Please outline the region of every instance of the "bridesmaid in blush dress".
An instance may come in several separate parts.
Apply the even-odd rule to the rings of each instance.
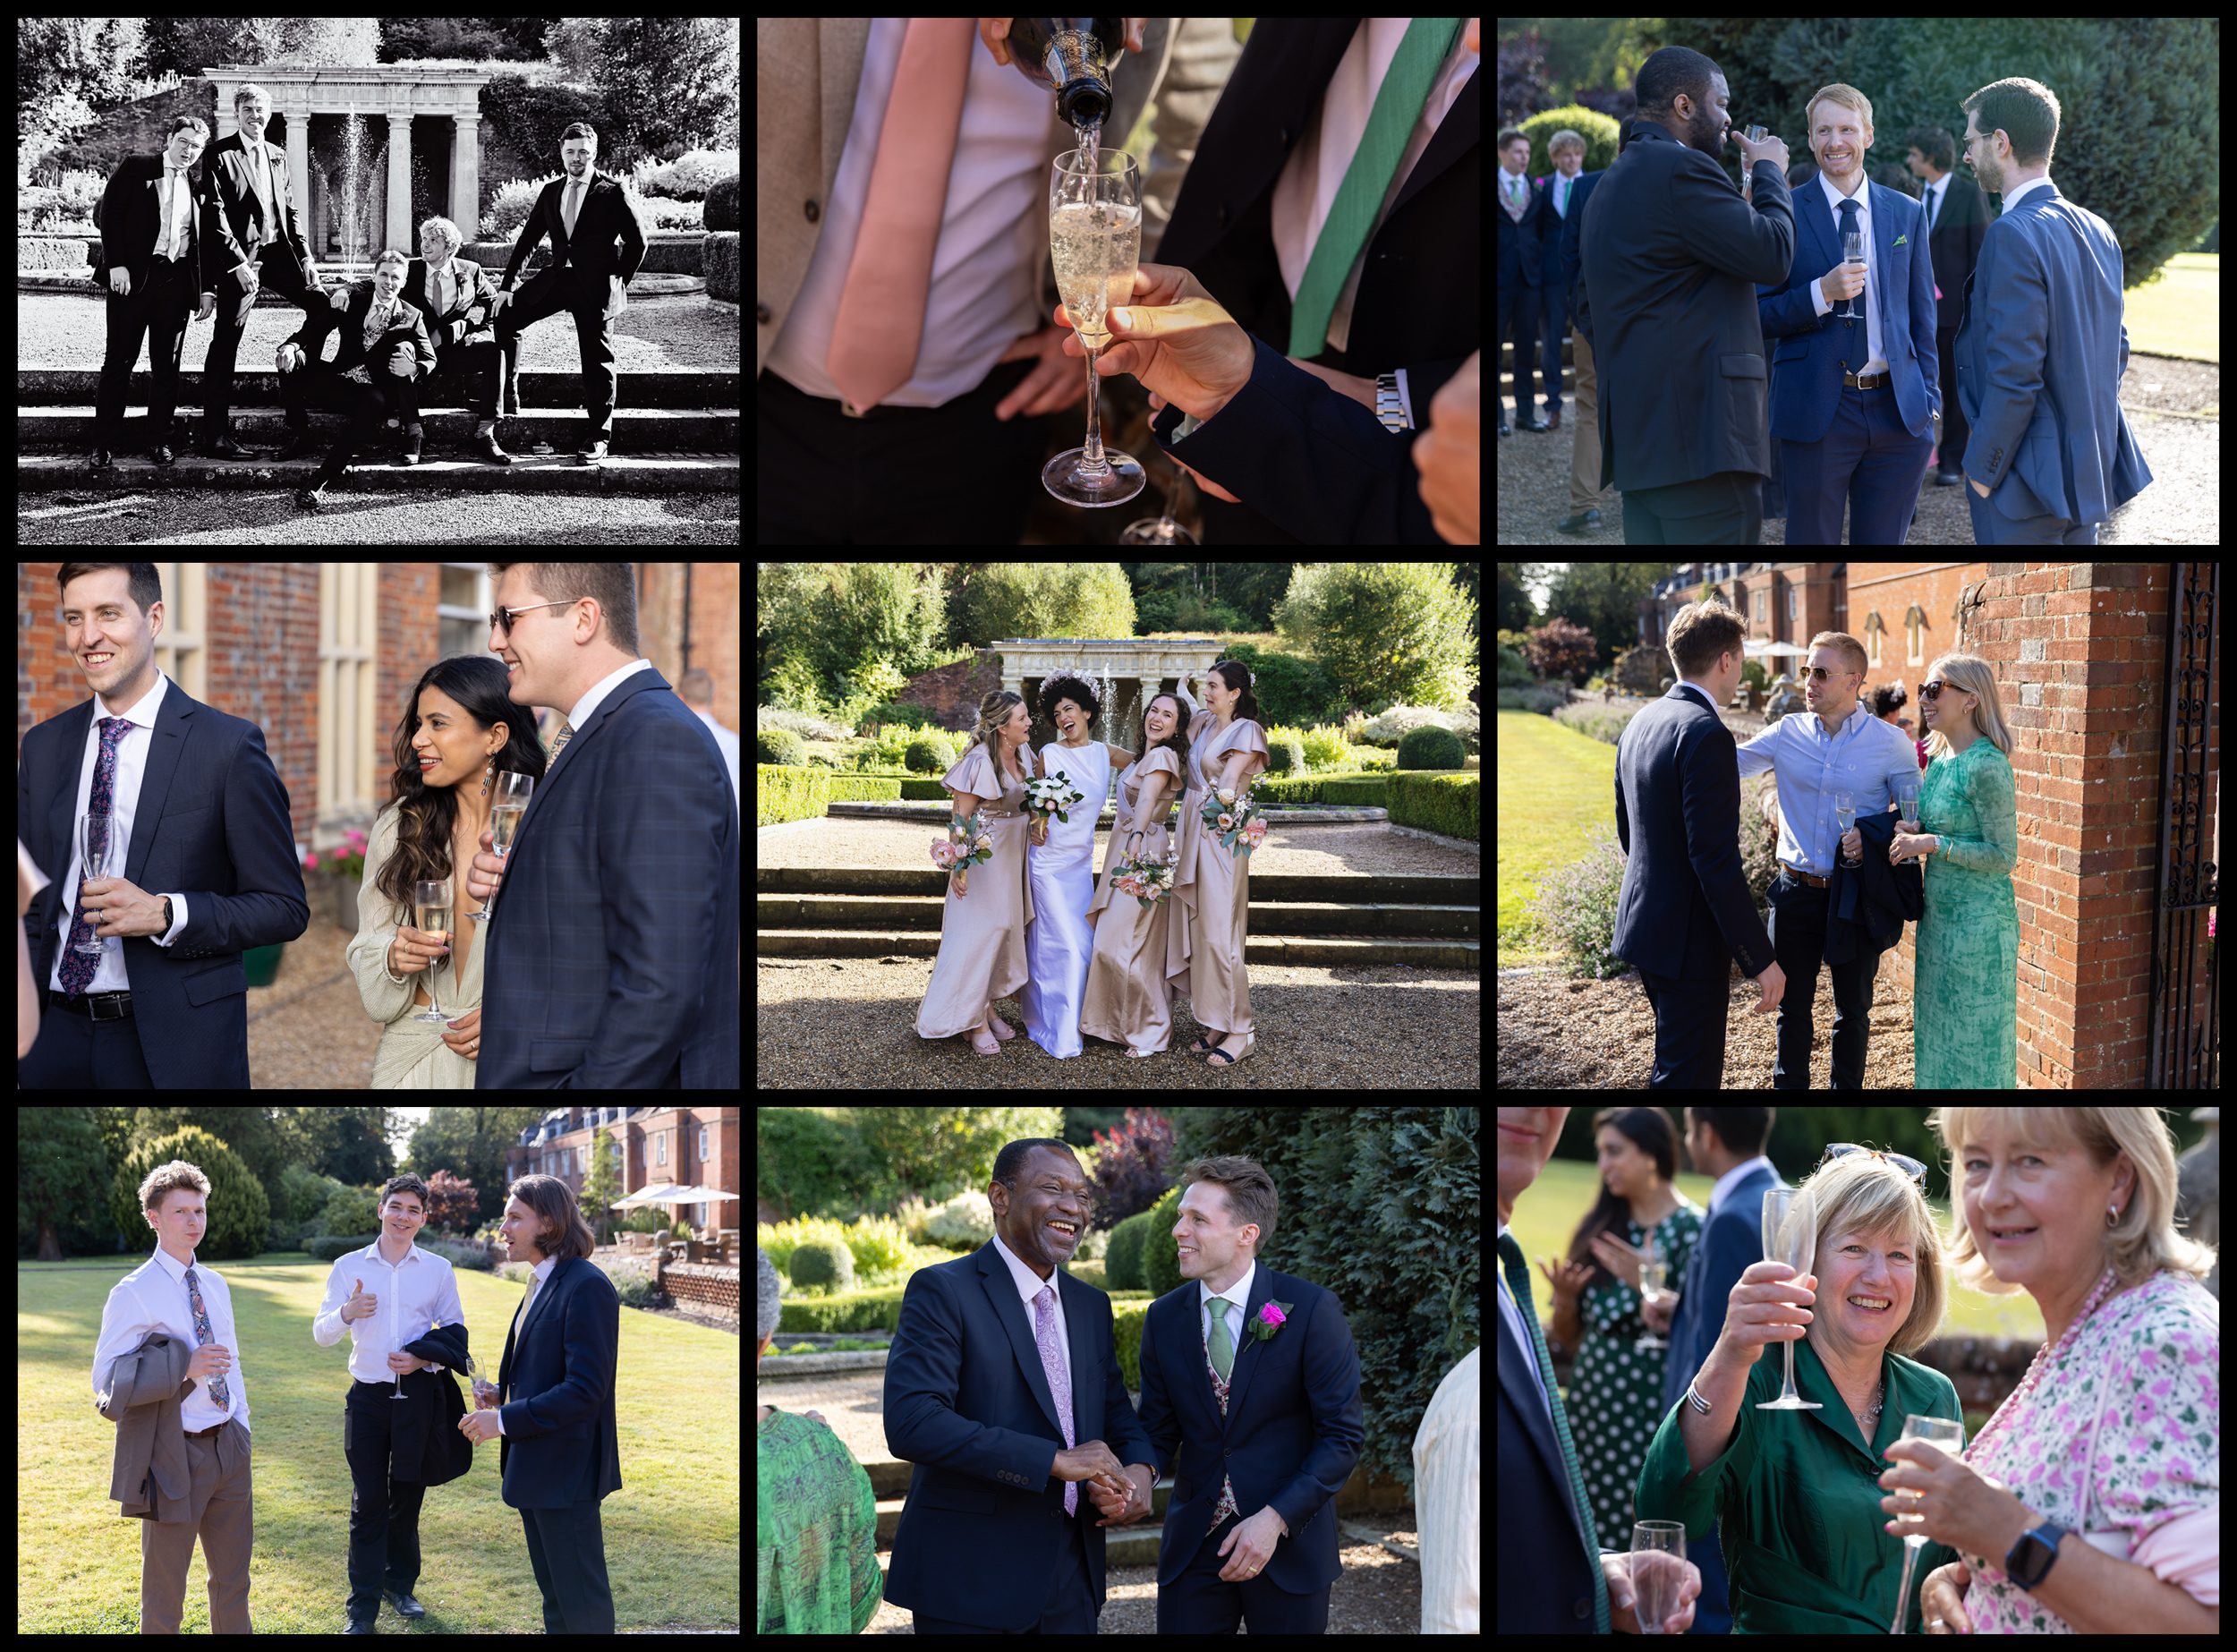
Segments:
[[[1171,842],[1165,817],[1182,786],[1185,749],[1178,735],[1180,704],[1172,694],[1160,694],[1145,710],[1144,754],[1120,778],[1118,821],[1090,911],[1094,943],[1080,1021],[1081,1033],[1125,1043],[1128,1057],[1144,1058],[1169,1049],[1171,1028],[1171,988],[1165,974],[1173,905],[1170,898],[1144,908],[1138,898],[1112,888],[1127,862],[1161,858]]]
[[[1093,856],[1100,812],[1109,795],[1111,771],[1133,762],[1134,754],[1092,738],[1092,728],[1101,705],[1092,686],[1075,675],[1059,672],[1042,681],[1042,703],[1058,726],[1061,738],[1039,749],[1033,763],[1037,779],[1060,771],[1084,799],[1067,811],[1069,821],[1050,820],[1032,825],[1028,863],[1033,920],[1026,933],[1029,978],[1022,1000],[1026,1035],[1052,1057],[1067,1060],[1083,1054],[1079,1017],[1093,940],[1088,911],[1095,888]]]
[[[993,1001],[1017,992],[1027,981],[1025,931],[1033,914],[1025,865],[1027,822],[1022,809],[1026,775],[1022,753],[1031,728],[1022,696],[999,690],[982,699],[971,745],[941,781],[954,795],[949,840],[962,842],[961,822],[975,813],[992,846],[991,859],[949,874],[944,907],[941,938],[930,984],[914,1023],[920,1037],[939,1038],[969,1033],[977,1054],[993,1056],[1016,1032],[993,1013]]]
[[[1205,828],[1199,813],[1210,795],[1240,796],[1266,764],[1268,750],[1247,667],[1238,660],[1222,660],[1213,667],[1204,685],[1205,707],[1191,720],[1186,791],[1180,805],[1178,856],[1172,898],[1182,909],[1169,929],[1167,971],[1189,994],[1192,1014],[1210,1033],[1192,1045],[1212,1067],[1229,1065],[1250,1055],[1255,1047],[1245,958],[1247,935],[1249,856],[1225,846]]]

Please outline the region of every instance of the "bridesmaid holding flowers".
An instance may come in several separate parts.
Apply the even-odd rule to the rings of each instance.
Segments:
[[[1145,753],[1123,772],[1118,787],[1118,814],[1101,875],[1089,908],[1094,940],[1079,1024],[1080,1033],[1124,1043],[1129,1057],[1144,1058],[1169,1049],[1171,1028],[1171,990],[1165,973],[1172,903],[1169,897],[1145,903],[1137,890],[1136,866],[1165,864],[1168,854],[1167,813],[1183,784],[1184,747],[1178,734],[1180,703],[1173,694],[1160,694],[1145,708]]]
[[[1244,954],[1247,939],[1249,852],[1263,837],[1263,824],[1242,829],[1229,810],[1266,765],[1268,751],[1247,666],[1230,659],[1215,664],[1204,685],[1205,707],[1191,720],[1185,791],[1179,813],[1178,861],[1173,898],[1182,911],[1169,925],[1167,975],[1180,979],[1196,1020],[1212,1032],[1191,1046],[1216,1068],[1251,1055],[1255,1045]]]
[[[1030,720],[1021,695],[999,690],[982,698],[971,745],[941,782],[954,796],[948,839],[933,846],[934,863],[948,873],[940,941],[931,981],[914,1025],[921,1038],[940,1038],[969,1033],[977,1054],[993,1056],[1016,1031],[993,1012],[993,1001],[1018,992],[1027,981],[1025,932],[1033,916],[1026,873],[1027,825],[1022,808],[1027,775],[1021,751],[1030,735]]]

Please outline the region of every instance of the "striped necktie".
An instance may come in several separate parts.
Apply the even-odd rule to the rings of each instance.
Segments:
[[[1596,1633],[1610,1633],[1610,1615],[1605,1575],[1600,1558],[1595,1522],[1564,1409],[1558,1394],[1552,1362],[1531,1298],[1528,1273],[1520,1248],[1509,1232],[1499,1235],[1498,1246],[1510,1293],[1530,1335],[1533,1352],[1570,1484],[1571,1493],[1586,1546],[1594,1590]]]

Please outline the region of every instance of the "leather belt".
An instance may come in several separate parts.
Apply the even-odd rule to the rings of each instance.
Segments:
[[[1846,387],[1862,389],[1875,389],[1886,387],[1892,375],[1887,372],[1860,375],[1843,371],[1843,382]]]
[[[99,1021],[129,1019],[132,1018],[132,995],[129,991],[90,992],[72,997],[64,992],[49,989],[47,994],[49,1003],[68,1012]]]
[[[1782,873],[1799,882],[1816,888],[1829,888],[1830,878],[1809,873],[1782,864],[1781,869]]]

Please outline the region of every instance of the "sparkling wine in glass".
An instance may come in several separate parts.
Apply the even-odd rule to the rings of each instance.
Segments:
[[[1076,149],[1057,157],[1051,166],[1050,205],[1052,262],[1059,296],[1085,352],[1088,388],[1086,432],[1084,446],[1059,453],[1042,471],[1043,484],[1059,500],[1090,508],[1117,505],[1137,496],[1145,481],[1140,462],[1101,443],[1097,357],[1111,343],[1107,317],[1111,305],[1130,302],[1138,260],[1141,224],[1140,179],[1135,158],[1115,149],[1089,154]]]
[[[1641,1250],[1641,1293],[1643,1304],[1653,1304],[1665,1291],[1667,1282],[1668,1260],[1657,1245],[1654,1232],[1651,1229],[1646,1233]],[[1669,1341],[1654,1333],[1650,1326],[1647,1334],[1635,1341],[1635,1349],[1641,1351],[1669,1347]]]
[[[1861,266],[1867,263],[1864,231],[1857,230],[1845,233],[1842,237],[1843,257],[1844,263]],[[1834,305],[1834,313],[1845,316],[1854,316],[1860,313],[1854,301],[1843,298]]]
[[[495,778],[492,793],[491,828],[494,852],[501,860],[506,857],[533,791],[534,778],[524,773],[501,771]],[[472,920],[487,923],[493,916],[487,901],[483,908],[467,915]]]
[[[452,885],[448,880],[415,881],[413,903],[414,926],[426,932],[438,935],[447,944],[450,938],[453,895]],[[416,1021],[447,1026],[451,1018],[441,1010],[434,976],[444,960],[438,958],[430,962],[429,971],[430,1009],[413,1018]]]
[[[1895,1619],[1890,1633],[1901,1635],[1916,1560],[1927,1537],[1923,1529],[1918,1529],[1919,1517],[1901,1511],[1905,1503],[1916,1501],[1918,1494],[1908,1490],[1895,1493],[1899,1511],[1895,1518],[1902,1531],[1906,1553]],[[1926,1441],[1954,1457],[1962,1452],[1964,1435],[1962,1421],[1915,1414],[1907,1415],[1897,1443],[1915,1440]]]
[[[1659,1520],[1635,1521],[1631,1546],[1633,1604],[1639,1633],[1662,1634],[1666,1620],[1677,1611],[1686,1569],[1685,1528],[1680,1522]]]
[[[80,822],[81,882],[110,878],[115,834],[111,813],[89,812]],[[85,939],[72,943],[72,949],[80,955],[98,958],[105,950],[108,941],[97,933],[99,917],[80,907],[80,918],[89,930]]]
[[[1837,829],[1844,836],[1855,824],[1856,811],[1854,794],[1849,791],[1836,791],[1833,796]],[[1843,864],[1854,864],[1848,861],[1844,851]]]
[[[1798,1280],[1809,1273],[1816,1237],[1816,1215],[1814,1196],[1807,1190],[1781,1187],[1765,1193],[1762,1211],[1765,1257],[1788,1265]],[[1794,1383],[1794,1339],[1788,1339],[1785,1345],[1785,1373],[1782,1392],[1776,1401],[1758,1403],[1757,1409],[1818,1409],[1821,1405],[1801,1399]]]

